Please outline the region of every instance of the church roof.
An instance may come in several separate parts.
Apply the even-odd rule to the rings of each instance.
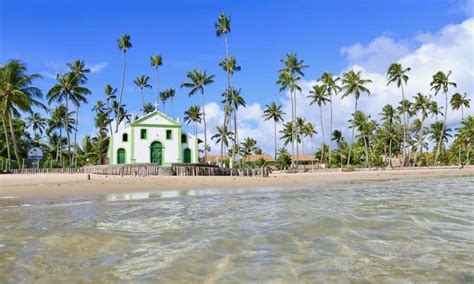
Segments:
[[[160,125],[170,125],[181,126],[181,124],[175,120],[163,113],[159,111],[156,110],[143,116],[133,121],[132,120],[132,125],[136,125],[139,124],[144,125],[149,124]]]

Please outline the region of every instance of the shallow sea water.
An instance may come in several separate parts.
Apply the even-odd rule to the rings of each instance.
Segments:
[[[333,185],[295,190],[291,188],[273,188],[226,190],[213,189],[148,193],[121,194],[75,200],[19,200],[12,198],[0,198],[0,283],[37,282],[123,282],[134,281],[176,283],[208,282],[231,283],[268,282],[407,283],[429,282],[438,283],[474,283],[474,177],[447,177]]]

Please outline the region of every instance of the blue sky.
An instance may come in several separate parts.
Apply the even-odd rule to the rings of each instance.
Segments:
[[[96,70],[89,78],[87,86],[92,92],[88,105],[80,110],[80,136],[95,132],[90,109],[98,99],[103,99],[103,90],[105,83],[119,88],[122,63],[122,56],[117,47],[117,38],[123,33],[130,33],[133,46],[127,53],[127,70],[124,99],[130,112],[138,112],[140,107],[140,93],[133,83],[134,78],[142,74],[149,75],[151,84],[155,87],[154,73],[149,63],[149,57],[156,53],[162,54],[164,61],[160,74],[162,83],[161,88],[176,88],[175,110],[176,116],[182,116],[183,111],[191,105],[200,103],[200,97],[188,98],[186,90],[178,88],[185,80],[185,73],[195,68],[204,69],[216,76],[216,82],[207,89],[207,102],[218,102],[226,84],[226,75],[216,64],[225,57],[223,39],[215,36],[214,22],[222,11],[231,16],[230,53],[235,55],[243,70],[235,75],[234,84],[242,89],[242,93],[249,105],[256,103],[262,106],[273,101],[285,101],[285,94],[279,94],[276,84],[277,72],[281,65],[279,61],[287,52],[295,52],[311,66],[307,70],[305,79],[309,81],[317,79],[323,71],[331,71],[338,74],[352,64],[358,64],[361,59],[359,55],[343,51],[357,44],[367,49],[373,40],[379,38],[388,38],[401,46],[399,51],[396,44],[393,53],[401,52],[400,57],[418,49],[424,42],[423,36],[435,35],[447,25],[461,23],[471,16],[472,1],[300,1],[126,1],[49,1],[0,0],[0,63],[15,58],[27,64],[30,72],[43,74],[44,78],[35,83],[46,93],[55,82],[51,77],[58,72],[66,71],[65,63],[80,58]],[[156,93],[152,91],[146,91],[147,101],[152,101]],[[241,123],[252,126],[258,123],[249,119]]]

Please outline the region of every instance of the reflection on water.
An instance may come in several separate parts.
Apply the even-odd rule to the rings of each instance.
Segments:
[[[284,282],[301,281],[332,282],[336,281],[377,282],[383,281],[396,283],[436,281],[466,283],[474,280],[474,177],[382,182],[351,185],[332,185],[325,188],[294,190],[272,188],[224,190],[216,189],[106,195],[96,200],[33,202],[11,199],[0,200],[0,282],[26,282],[115,281],[212,282]]]

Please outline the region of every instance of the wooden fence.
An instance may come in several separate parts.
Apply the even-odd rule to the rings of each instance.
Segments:
[[[165,167],[154,164],[127,164],[125,165],[108,165],[86,166],[79,168],[28,168],[11,170],[7,173],[16,174],[53,173],[61,174],[62,173],[86,173],[108,175],[118,175],[122,176],[126,175],[131,176],[178,176],[247,176],[264,177],[268,176],[268,168],[250,169],[237,169],[221,168],[215,165],[199,164],[174,164],[170,167]]]

